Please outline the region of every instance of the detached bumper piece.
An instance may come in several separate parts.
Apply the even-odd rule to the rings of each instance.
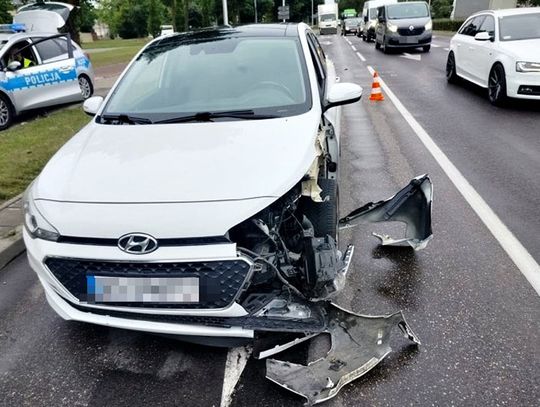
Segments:
[[[409,245],[416,250],[424,249],[432,238],[431,217],[433,194],[433,189],[431,181],[427,174],[413,179],[408,185],[392,197],[386,200],[367,204],[355,210],[339,221],[340,228],[344,229],[355,226],[361,221],[376,222],[403,221],[407,226],[404,238],[398,239],[391,238],[390,236],[372,233],[381,240],[382,245],[398,246]]]
[[[416,344],[421,343],[409,327],[401,312],[386,316],[378,317],[357,315],[344,310],[333,304],[329,304],[328,311],[328,325],[325,332],[331,335],[332,347],[326,357],[313,362],[306,366],[272,359],[267,360],[266,367],[266,377],[270,380],[287,389],[306,398],[308,405],[318,404],[334,397],[343,386],[362,376],[372,369],[391,352],[390,341],[390,333],[394,326],[398,326],[406,338]],[[260,358],[272,355],[311,338],[317,335],[310,335],[261,353]]]

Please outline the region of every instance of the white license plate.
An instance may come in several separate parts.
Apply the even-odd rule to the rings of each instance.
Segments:
[[[195,303],[199,302],[199,277],[121,277],[99,276],[87,276],[87,286],[88,302],[102,303],[111,302],[132,302],[155,303]]]
[[[417,44],[418,42],[417,38],[413,37],[405,37],[405,39],[401,42],[408,44]]]

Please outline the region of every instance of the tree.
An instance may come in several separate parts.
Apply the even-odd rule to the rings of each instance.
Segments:
[[[162,15],[163,15],[161,7],[163,7],[162,3],[159,2],[159,0],[149,0],[148,7],[148,33],[155,37],[159,35],[160,31],[160,27],[162,23]]]
[[[434,18],[449,18],[451,14],[453,7],[453,0],[433,0],[431,6],[432,14]]]
[[[13,7],[12,4],[10,0],[0,0],[0,23],[5,24],[11,23],[13,19],[9,12]]]
[[[526,7],[533,6],[540,6],[540,0],[518,0],[518,5],[523,6],[528,6]]]

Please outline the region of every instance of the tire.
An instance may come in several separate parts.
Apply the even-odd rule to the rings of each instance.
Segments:
[[[0,93],[0,131],[4,130],[10,127],[13,121],[15,114],[14,109],[8,97]]]
[[[337,240],[338,222],[338,209],[339,201],[337,180],[331,179],[319,179],[318,184],[322,190],[320,195],[324,202],[314,202],[308,197],[304,200],[303,212],[309,219],[313,225],[314,229],[314,233],[316,237],[323,237],[328,235]]]
[[[382,49],[384,54],[389,54],[390,50],[389,51],[388,46],[384,38],[383,37],[383,41],[382,45],[383,45]]]
[[[93,94],[94,89],[91,80],[85,75],[80,75],[78,79],[78,81],[82,97],[85,100],[91,97]]]
[[[379,49],[380,51],[381,45],[376,39],[375,42],[375,47],[378,51]]]
[[[422,47],[424,53],[425,52],[430,52],[431,45],[427,45]]]
[[[454,84],[458,82],[458,77],[456,71],[456,67],[455,56],[453,52],[450,52],[448,56],[446,68],[446,74],[447,82],[450,83]]]
[[[367,42],[366,36],[364,35],[362,35],[362,40],[365,42]]]
[[[491,103],[496,106],[503,106],[507,100],[507,96],[506,79],[505,72],[503,66],[499,64],[495,64],[492,69],[489,75],[488,84],[488,96]]]

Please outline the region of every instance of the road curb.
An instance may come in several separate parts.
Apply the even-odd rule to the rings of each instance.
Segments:
[[[22,225],[15,228],[12,234],[10,234],[2,239],[0,239],[0,271],[10,262],[19,255],[25,250],[22,234]]]

